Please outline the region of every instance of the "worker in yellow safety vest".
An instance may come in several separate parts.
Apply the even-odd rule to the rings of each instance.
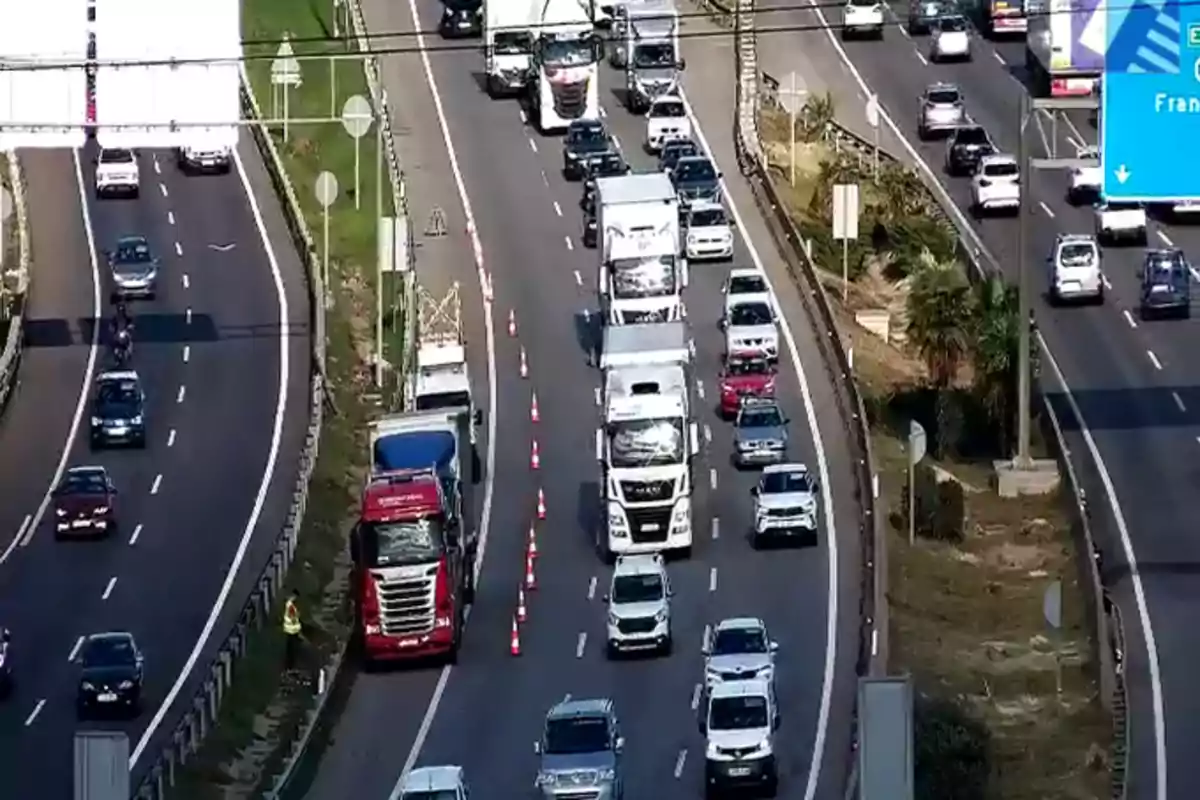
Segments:
[[[299,596],[294,591],[289,595],[285,604],[283,618],[283,631],[285,635],[285,669],[290,670],[294,669],[299,648],[299,642],[302,630],[302,626],[296,602]]]

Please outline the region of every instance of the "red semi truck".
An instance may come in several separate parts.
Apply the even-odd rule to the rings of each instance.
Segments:
[[[466,605],[473,601],[476,536],[463,499],[472,481],[463,477],[463,464],[473,464],[469,434],[470,412],[466,409],[442,409],[394,415],[372,422],[370,432],[372,471],[363,490],[360,517],[352,536],[355,600],[362,654],[366,663],[435,658],[454,663],[460,646]]]

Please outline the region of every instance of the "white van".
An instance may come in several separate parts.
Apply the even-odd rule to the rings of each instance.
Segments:
[[[1056,239],[1049,261],[1049,292],[1051,301],[1055,303],[1078,301],[1088,301],[1099,304],[1104,302],[1104,279],[1101,264],[1101,249],[1095,237],[1081,234],[1060,234]]]

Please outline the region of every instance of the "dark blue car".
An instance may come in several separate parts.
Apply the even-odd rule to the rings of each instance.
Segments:
[[[1140,311],[1143,319],[1169,317],[1186,319],[1190,317],[1190,295],[1191,267],[1180,249],[1152,249],[1147,251],[1142,265]]]

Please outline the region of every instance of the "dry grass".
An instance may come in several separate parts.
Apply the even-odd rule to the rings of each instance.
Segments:
[[[892,673],[912,675],[920,692],[958,701],[973,711],[990,730],[992,779],[988,796],[1008,800],[1098,798],[1108,791],[1107,755],[1112,736],[1111,722],[1100,705],[1091,663],[1096,649],[1086,622],[1064,498],[1055,496],[1002,499],[991,488],[991,465],[946,463],[936,465],[966,488],[967,530],[965,541],[957,546],[921,540],[910,546],[900,512],[907,466],[904,444],[885,426],[876,426],[871,436],[889,522],[888,554]],[[854,311],[884,308],[901,315],[906,288],[886,282],[875,269],[849,287],[846,305],[841,304],[841,275],[826,271],[820,276],[834,302],[842,337],[853,350],[854,368],[865,395],[881,400],[919,385],[927,372],[919,360],[896,344],[888,343],[854,323]],[[785,204],[798,216],[806,214],[823,151],[822,145],[805,146],[795,188],[780,179],[775,182]],[[780,174],[787,175],[787,126],[764,119],[765,148]],[[1043,592],[1055,580],[1063,581],[1063,630],[1052,635],[1042,615]],[[1061,669],[1061,695],[1056,689]]]

